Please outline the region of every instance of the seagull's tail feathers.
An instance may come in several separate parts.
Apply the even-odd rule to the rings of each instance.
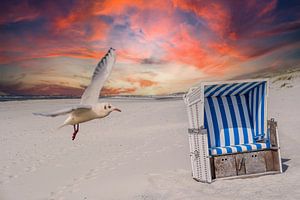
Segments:
[[[72,125],[72,118],[70,115],[64,122],[62,125],[57,128],[58,129],[60,129],[68,125]]]
[[[62,125],[57,128],[57,129],[61,129],[62,128],[65,126],[69,125],[73,125],[72,121],[73,119],[70,115],[64,122]]]

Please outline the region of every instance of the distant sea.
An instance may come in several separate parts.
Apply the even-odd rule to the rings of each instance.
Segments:
[[[0,102],[9,101],[15,101],[34,100],[53,99],[78,99],[81,97],[63,96],[41,96],[23,95],[4,95],[0,96]],[[169,100],[167,99],[172,100],[178,99],[178,100],[182,99],[182,95],[180,94],[181,95],[176,94],[178,95],[165,95],[155,96],[157,95],[149,96],[135,96],[131,95],[125,96],[102,96],[99,98],[105,98],[131,100]]]
[[[24,95],[4,95],[0,96],[0,102],[7,101],[16,101],[33,100],[50,99],[78,99],[79,97],[62,96],[40,96]]]

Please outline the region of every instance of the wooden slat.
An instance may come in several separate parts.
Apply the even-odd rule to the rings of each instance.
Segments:
[[[272,151],[273,158],[274,160],[273,159],[274,166],[273,166],[275,171],[281,171],[281,160],[278,159],[280,159],[279,156],[279,151],[281,150],[275,150],[277,151]]]
[[[264,157],[265,153],[264,151],[261,151],[259,152],[245,153],[244,157],[245,159],[246,174],[252,174],[266,172],[266,168],[265,159]]]
[[[245,161],[244,154],[236,154],[236,161],[237,175],[242,175],[246,174]]]
[[[237,175],[235,159],[235,156],[233,155],[228,155],[226,156],[219,156],[214,158],[214,160],[215,174],[216,178],[220,178],[224,177],[235,176]]]
[[[277,130],[277,123],[278,122],[274,121],[274,119],[270,119],[272,120],[268,120],[268,127],[270,131],[270,139],[271,147],[279,147],[278,143],[276,142],[278,141],[276,132]]]
[[[264,155],[265,159],[266,167],[266,171],[272,171],[276,170],[274,168],[274,163],[273,154],[271,150],[267,150],[269,151],[265,151],[265,157]]]

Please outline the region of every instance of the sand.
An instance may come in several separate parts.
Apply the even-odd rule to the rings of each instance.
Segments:
[[[271,175],[245,179],[225,180],[220,180],[210,184],[205,184],[194,181],[191,177],[191,170],[189,156],[189,148],[187,134],[188,123],[185,105],[182,100],[165,100],[161,101],[149,100],[108,100],[122,109],[123,113],[113,113],[107,118],[100,120],[95,120],[81,125],[80,130],[75,141],[71,140],[72,126],[57,130],[58,126],[64,121],[65,117],[49,118],[34,116],[31,112],[48,111],[77,103],[79,100],[43,100],[0,102],[0,200],[14,200],[21,199],[30,200],[49,199],[114,200],[123,199],[127,200],[220,199],[300,199],[300,108],[300,78],[295,76],[290,80],[273,78],[270,92],[269,111],[269,118],[274,117],[278,120],[284,173],[277,175]]]

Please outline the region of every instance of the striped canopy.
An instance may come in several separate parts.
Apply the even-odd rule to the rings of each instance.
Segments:
[[[238,146],[246,144],[255,144],[258,138],[263,137],[267,137],[266,130],[266,117],[265,113],[266,105],[266,97],[267,81],[263,79],[262,81],[234,82],[219,84],[204,85],[204,126],[208,131],[209,148],[213,148],[233,146]],[[257,147],[262,145],[253,145]],[[268,146],[267,144],[262,146]]]

